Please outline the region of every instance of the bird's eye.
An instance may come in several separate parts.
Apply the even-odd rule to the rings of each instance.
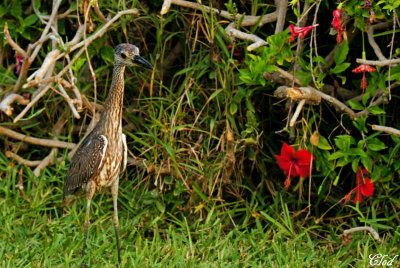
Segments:
[[[128,56],[124,53],[121,53],[121,57],[124,59],[128,58],[126,57]]]

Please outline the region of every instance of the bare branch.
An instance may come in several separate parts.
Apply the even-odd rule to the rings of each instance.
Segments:
[[[357,57],[356,62],[360,64],[364,64],[376,66],[381,66],[396,65],[400,64],[400,59],[384,60],[375,61],[371,60],[365,60]]]
[[[275,34],[282,32],[284,29],[285,20],[287,11],[288,1],[289,0],[276,0],[275,3],[277,6],[277,20],[275,30]]]
[[[5,39],[14,50],[15,50],[24,57],[26,56],[26,51],[24,50],[17,44],[13,41],[9,33],[7,21],[4,26],[4,35]]]
[[[259,37],[253,34],[251,34],[245,33],[234,28],[234,23],[230,23],[225,30],[230,37],[237,38],[244,40],[252,41],[254,43],[247,47],[248,52],[249,51],[251,51],[262,46],[264,46],[268,44],[268,43]]]
[[[75,108],[75,107],[72,101],[65,90],[61,84],[59,84],[58,87],[63,96],[67,102],[75,118],[80,119],[80,115],[79,114]]]
[[[376,125],[372,125],[372,128],[373,130],[385,132],[391,135],[393,135],[400,136],[400,130],[399,130],[395,128],[384,126]]]
[[[43,95],[51,88],[52,84],[50,83],[46,86],[42,86],[36,91],[39,93],[34,96],[32,96],[32,100],[30,102],[18,116],[17,115],[13,121],[15,123],[19,121],[30,109]]]
[[[202,11],[203,10],[209,13],[214,13],[223,17],[231,20],[238,21],[244,16],[240,26],[251,26],[256,25],[260,26],[277,20],[277,12],[270,13],[263,16],[262,17],[258,16],[254,16],[238,14],[234,15],[224,10],[220,10],[216,8],[211,8],[207,6],[183,0],[165,0],[161,10],[160,14],[163,15],[167,13],[171,4],[174,4],[180,6],[194,9]]]
[[[392,24],[390,23],[378,23],[380,24],[370,25],[368,27],[368,39],[369,43],[373,49],[376,55],[379,59],[380,60],[387,60],[385,56],[383,54],[380,48],[377,44],[374,38],[374,30],[377,29],[384,29],[390,26]]]
[[[3,135],[14,139],[19,140],[38,145],[42,146],[51,147],[64,148],[73,149],[76,145],[77,144],[67,142],[59,141],[44,139],[36,138],[25,135],[14,131],[4,127],[0,126],[0,135]]]
[[[342,240],[345,236],[346,239],[350,234],[357,232],[364,231],[369,231],[374,239],[378,241],[380,241],[380,239],[379,235],[372,227],[366,226],[364,227],[356,227],[348,229],[343,231],[343,234],[341,236]]]
[[[23,96],[13,93],[8,95],[0,102],[0,110],[2,110],[6,115],[11,116],[13,111],[13,108],[11,107],[11,103],[16,102],[21,105],[26,105],[29,103],[29,99],[23,97]]]
[[[294,126],[301,111],[306,101],[305,99],[302,99],[298,104],[294,113],[290,121],[289,126],[292,127]]]

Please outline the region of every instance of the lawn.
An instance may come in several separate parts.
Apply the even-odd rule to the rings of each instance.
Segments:
[[[122,267],[350,267],[369,267],[369,254],[374,255],[378,253],[392,257],[399,253],[400,235],[399,229],[384,230],[384,222],[377,220],[375,225],[383,240],[377,243],[368,232],[354,233],[349,243],[345,246],[339,236],[344,228],[341,219],[327,219],[315,225],[315,217],[310,217],[307,221],[289,212],[285,192],[278,193],[275,201],[254,213],[249,203],[246,209],[234,209],[244,205],[236,203],[224,204],[225,210],[216,202],[210,201],[209,205],[188,214],[180,213],[170,214],[168,207],[161,214],[155,206],[144,200],[143,194],[135,187],[137,180],[134,171],[129,177],[124,175],[120,187],[119,208]],[[21,166],[11,167],[3,155],[1,168],[8,171],[0,180],[0,221],[2,225],[0,236],[0,259],[3,267],[77,267],[82,260],[80,255],[83,241],[83,225],[85,202],[82,198],[70,208],[60,207],[65,166],[61,165],[46,169],[37,179],[25,168]],[[92,207],[86,262],[90,267],[115,267],[117,259],[114,231],[112,223],[112,198],[108,191],[95,196]],[[24,189],[25,199],[18,189],[20,175],[26,182]],[[246,216],[237,220],[235,214]],[[393,263],[398,265],[398,259]]]

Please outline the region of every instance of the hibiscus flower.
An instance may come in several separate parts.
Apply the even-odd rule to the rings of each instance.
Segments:
[[[357,186],[348,193],[345,197],[345,204],[348,202],[353,192],[356,191],[356,195],[354,200],[354,204],[358,203],[357,202],[361,203],[362,199],[362,196],[370,196],[373,194],[374,188],[373,183],[372,183],[370,178],[366,178],[363,176],[369,172],[364,168],[359,167],[356,174],[356,182]]]
[[[352,70],[352,72],[357,73],[363,73],[363,76],[361,82],[361,87],[363,90],[363,95],[367,86],[367,82],[365,76],[365,72],[374,72],[377,70],[373,67],[365,64],[362,64],[356,68]]]
[[[303,149],[296,152],[294,148],[285,143],[284,143],[281,150],[281,155],[275,155],[277,162],[279,166],[284,172],[284,174],[288,176],[285,182],[285,190],[287,190],[290,185],[290,177],[297,177],[299,176],[304,178],[310,176],[310,167],[312,160],[316,158],[307,150]]]
[[[313,25],[305,27],[297,27],[292,24],[288,26],[291,33],[290,42],[293,42],[295,37],[299,36],[299,37],[303,38],[304,37],[314,28],[319,25]]]

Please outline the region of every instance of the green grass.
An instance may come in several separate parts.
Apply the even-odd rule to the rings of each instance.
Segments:
[[[238,212],[233,209],[223,212],[214,205],[207,213],[193,211],[189,216],[178,212],[173,214],[166,211],[162,214],[153,206],[146,205],[145,198],[146,193],[138,193],[134,186],[136,179],[129,180],[131,175],[124,177],[121,182],[119,204],[120,231],[123,267],[350,267],[368,267],[368,255],[380,253],[395,256],[398,252],[400,230],[385,233],[382,243],[378,243],[369,235],[365,233],[352,234],[352,242],[345,246],[339,237],[341,228],[333,224],[316,225],[295,220],[290,217],[284,198],[277,198],[275,202],[241,224],[229,216]],[[0,180],[0,221],[2,226],[0,234],[0,260],[3,267],[77,267],[82,260],[80,255],[83,239],[84,200],[79,200],[70,208],[63,208],[55,206],[61,201],[62,186],[65,166],[61,164],[45,170],[40,177],[34,179],[28,168],[19,166],[13,167],[7,166],[4,161],[2,167],[7,175]],[[114,267],[117,261],[117,256],[112,219],[112,205],[111,196],[107,191],[95,196],[91,212],[91,224],[89,232],[85,262],[91,267]],[[20,174],[24,175],[26,200],[16,188]]]

